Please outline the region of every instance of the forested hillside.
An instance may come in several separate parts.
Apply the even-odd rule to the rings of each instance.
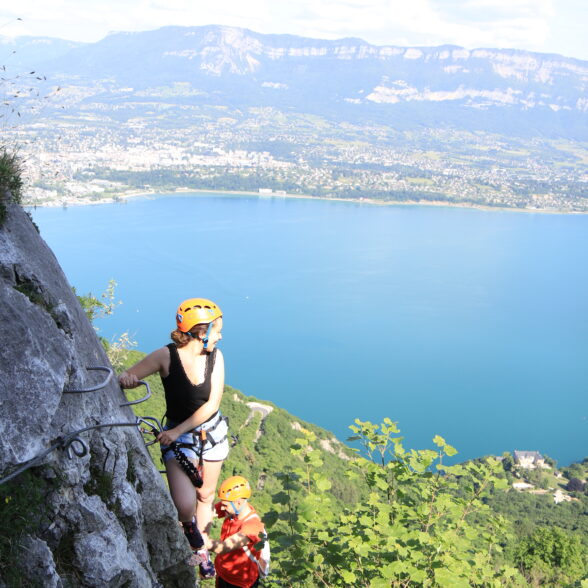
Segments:
[[[300,420],[270,402],[262,401],[227,386],[222,403],[222,412],[229,416],[234,445],[221,475],[241,474],[250,479],[254,488],[253,502],[263,515],[269,531],[274,563],[273,584],[285,586],[588,586],[588,500],[582,483],[571,495],[573,500],[556,505],[551,493],[542,495],[517,492],[511,485],[516,476],[539,477],[546,474],[517,471],[510,458],[486,458],[455,465],[443,465],[457,451],[438,436],[433,438],[433,449],[420,450],[404,449],[398,425],[385,417],[380,425],[356,421],[349,442],[359,447],[357,452],[339,443],[327,431]],[[136,406],[137,414],[161,417],[165,410],[160,380],[153,376],[150,380],[153,396],[149,401]],[[586,463],[566,467],[565,472],[586,479]],[[124,364],[135,362],[141,354],[132,351]],[[155,464],[161,466],[158,451],[152,447]],[[126,393],[139,398],[141,390]]]

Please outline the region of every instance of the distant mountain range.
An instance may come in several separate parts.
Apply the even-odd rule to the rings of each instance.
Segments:
[[[163,87],[175,89],[164,93],[166,104],[224,106],[239,109],[262,106],[285,111],[315,114],[332,121],[385,125],[402,130],[430,127],[492,132],[527,137],[566,137],[579,140],[588,140],[588,62],[555,55],[498,49],[467,50],[456,46],[426,47],[375,46],[354,38],[331,41],[284,35],[264,35],[243,29],[222,26],[166,27],[149,32],[111,34],[97,43],[85,44],[47,38],[20,37],[13,40],[0,38],[0,59],[14,67],[43,73],[49,84],[83,89],[70,102],[68,108],[160,101]]]

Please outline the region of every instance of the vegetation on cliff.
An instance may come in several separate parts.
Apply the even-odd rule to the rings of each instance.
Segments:
[[[21,163],[17,154],[8,150],[4,147],[0,146],[0,225],[3,223],[6,212],[5,200],[17,203],[21,203],[22,191]]]

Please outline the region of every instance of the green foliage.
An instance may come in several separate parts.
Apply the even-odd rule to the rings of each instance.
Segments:
[[[525,471],[525,478],[528,483],[532,484],[536,487],[544,490],[549,488],[551,480],[551,475],[545,471],[538,469],[534,469]]]
[[[135,463],[134,452],[131,450],[127,450],[127,464],[126,479],[132,486],[136,485],[139,479],[137,475]]]
[[[82,584],[82,579],[80,571],[76,565],[75,538],[75,534],[72,530],[59,537],[60,539],[53,553],[56,569],[63,583],[64,588],[73,588]]]
[[[571,492],[583,492],[585,488],[586,484],[581,480],[577,478],[571,478],[567,484],[566,489]]]
[[[273,552],[279,576],[285,578],[287,586],[426,586],[523,585],[523,579],[514,567],[500,563],[501,545],[510,536],[506,520],[492,514],[480,499],[490,487],[505,487],[501,464],[494,459],[446,467],[442,461],[457,451],[437,435],[433,440],[436,450],[405,450],[396,424],[387,418],[381,425],[358,421],[350,427],[354,434],[352,440],[361,442],[364,454],[349,462],[346,474],[351,481],[362,480],[370,490],[366,499],[340,508],[330,495],[331,482],[322,469],[322,454],[312,447],[313,433],[307,433],[299,438],[290,451],[300,464],[281,473],[282,491],[274,495],[274,510],[265,517],[269,528],[287,526],[288,532],[272,530],[270,536],[275,546]],[[467,482],[469,490],[465,496],[457,495],[458,478]],[[477,511],[486,515],[473,526],[469,517]]]
[[[123,371],[128,362],[127,360],[132,349],[137,346],[137,342],[133,340],[127,332],[125,332],[116,339],[112,341],[107,341],[103,338],[102,341],[104,347],[115,372],[119,373]]]
[[[522,539],[514,549],[514,561],[523,570],[528,581],[534,585],[540,584],[554,586],[563,586],[570,585],[574,582],[586,578],[588,573],[588,560],[579,537],[556,527],[552,528],[540,527],[529,536]]]
[[[22,178],[22,165],[21,160],[16,152],[11,152],[5,147],[0,147],[0,190],[10,190],[12,198],[14,202],[20,203],[22,196],[22,189],[23,185]]]
[[[14,289],[25,295],[32,303],[37,305],[41,307],[47,311],[47,312],[51,312],[51,308],[44,298],[37,284],[36,284],[31,281],[22,281],[22,282],[14,286]]]
[[[0,147],[0,226],[5,219],[6,211],[5,204],[3,200],[7,192],[9,193],[9,202],[20,203],[22,198],[22,172],[21,161],[16,153],[11,153],[4,147]]]
[[[551,494],[538,495],[515,491],[511,489],[507,492],[493,492],[484,500],[491,509],[512,521],[517,535],[515,542],[528,535],[532,534],[537,528],[555,526],[565,530],[577,533],[582,537],[585,548],[588,554],[588,496],[583,496],[580,500],[555,504]]]
[[[513,455],[508,452],[504,452],[502,456],[502,465],[505,472],[511,472],[513,469],[515,465]]]
[[[220,410],[230,418],[230,433],[238,437],[237,443],[233,446],[228,458],[223,467],[222,477],[238,474],[243,475],[250,480],[254,489],[253,503],[263,513],[272,507],[272,496],[281,490],[281,482],[275,473],[283,471],[287,464],[291,463],[290,447],[304,431],[314,435],[314,447],[323,454],[323,473],[332,480],[334,500],[342,504],[346,499],[357,500],[362,491],[361,483],[350,483],[344,474],[345,464],[351,452],[335,441],[330,433],[314,425],[296,419],[291,415],[269,402],[260,401],[265,405],[273,409],[262,422],[259,413],[252,413],[247,402],[261,402],[253,397],[247,397],[237,390],[227,387],[224,395]],[[322,447],[330,447],[334,453]]]
[[[94,466],[90,470],[91,475],[88,481],[84,486],[84,489],[87,495],[95,495],[101,498],[101,499],[105,504],[109,504],[111,502],[113,494],[113,479],[112,474]]]
[[[577,478],[581,480],[588,478],[588,458],[586,458],[580,463],[574,463],[564,468],[562,468],[562,472],[565,477],[569,479],[573,478]]]
[[[111,278],[105,291],[101,294],[99,298],[90,293],[83,295],[77,295],[75,287],[73,289],[89,321],[92,323],[97,319],[112,315],[115,307],[122,303],[115,300],[115,289],[117,284],[115,280]]]
[[[33,468],[24,472],[15,479],[0,485],[0,561],[1,579],[10,588],[31,586],[31,582],[23,578],[19,563],[22,551],[21,542],[24,537],[30,534],[35,535],[43,524],[47,523],[48,517],[46,510],[46,495],[49,489],[47,481],[37,475]]]
[[[115,295],[116,281],[111,278],[105,291],[101,294],[99,298],[91,293],[84,295],[77,295],[75,287],[73,289],[88,319],[93,324],[95,331],[100,331],[94,324],[94,320],[113,315],[115,307],[123,303],[116,300]],[[109,341],[104,338],[100,337],[101,342],[114,369],[117,373],[123,371],[125,366],[130,364],[127,360],[132,349],[137,346],[137,342],[132,339],[128,332],[122,333],[118,338]]]

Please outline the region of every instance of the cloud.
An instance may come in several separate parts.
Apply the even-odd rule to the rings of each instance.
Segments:
[[[13,36],[26,34],[35,35],[56,36],[81,41],[97,41],[112,31],[137,31],[155,29],[166,25],[195,26],[210,24],[223,24],[248,28],[254,28],[266,23],[270,5],[268,0],[251,0],[246,3],[238,0],[221,0],[206,3],[193,0],[103,0],[99,2],[92,0],[21,0],[16,8],[9,12],[0,9],[0,26],[7,21],[12,21],[0,33]],[[15,22],[16,17],[22,17],[22,22]]]
[[[553,0],[447,0],[441,1],[425,0],[396,1],[385,0],[314,2],[303,0],[294,5],[296,9],[291,8],[290,26],[313,36],[328,38],[347,36],[358,36],[376,44],[400,45],[404,44],[425,45],[455,44],[471,48],[482,46],[539,49],[549,34],[549,20],[553,12]]]
[[[20,0],[17,7],[0,14],[0,26],[12,19],[13,23],[0,29],[0,34],[25,34],[55,36],[76,40],[97,41],[111,31],[134,31],[154,29],[167,25],[198,26],[208,24],[220,24],[247,28],[264,33],[284,33],[317,38],[335,39],[345,37],[358,37],[376,45],[431,45],[452,44],[468,47],[507,47],[541,51],[547,40],[557,40],[552,25],[555,15],[562,13],[561,4],[551,0],[284,0],[218,0],[214,2],[198,2],[192,0],[46,0]],[[24,22],[15,22],[16,17],[22,17]]]

